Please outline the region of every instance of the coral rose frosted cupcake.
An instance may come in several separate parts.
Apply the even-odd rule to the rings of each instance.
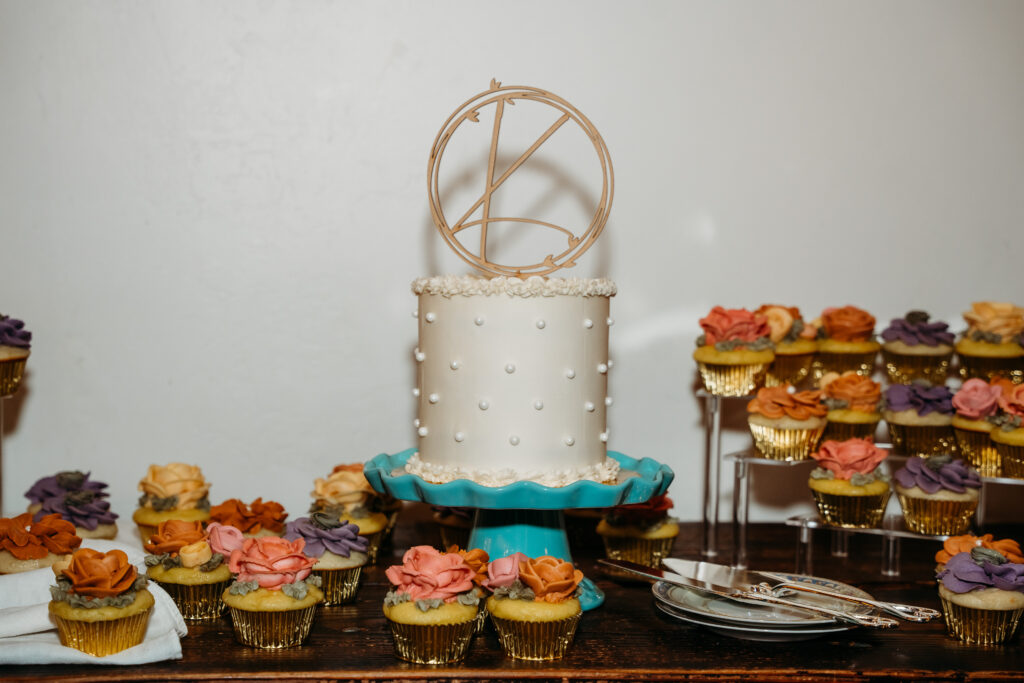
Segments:
[[[961,460],[955,460],[949,455],[944,454],[922,458],[910,458],[893,476],[893,486],[902,509],[907,528],[917,533],[939,535],[956,535],[966,531],[978,506],[981,484],[977,471],[969,467]]]
[[[952,401],[955,413],[952,419],[952,424],[959,452],[969,464],[978,469],[980,476],[999,477],[1001,473],[1001,459],[990,437],[991,432],[996,428],[995,418],[998,412],[998,398],[1001,392],[1000,387],[992,385],[981,379],[973,378],[967,380],[954,395]]]
[[[368,539],[368,554],[370,563],[374,563],[389,522],[389,517],[381,512],[373,511],[373,500],[376,494],[363,473],[363,465],[338,465],[326,479],[318,478],[314,481],[314,490],[310,493],[314,500],[309,512],[323,511],[331,513],[357,526],[361,535]]]
[[[881,416],[880,408],[882,392],[880,384],[853,371],[847,371],[841,374],[828,373],[821,378],[819,384],[823,394],[823,401],[827,408],[827,424],[822,439],[841,441],[851,438],[862,438],[873,439]]]
[[[231,573],[226,564],[226,556],[221,552],[215,552],[208,541],[209,537],[203,528],[202,521],[189,522],[178,520],[168,520],[160,524],[145,546],[146,554],[147,577],[161,586],[172,597],[184,619],[197,620],[217,618],[224,609],[222,594],[231,580]]]
[[[210,517],[208,495],[209,485],[205,480],[199,467],[182,463],[171,463],[165,466],[150,465],[146,475],[140,482],[138,487],[142,494],[139,500],[139,507],[132,516],[138,527],[143,547],[161,522],[173,519],[188,521],[206,521]]]
[[[940,321],[931,322],[929,314],[923,311],[909,311],[904,318],[891,320],[889,327],[882,331],[882,355],[890,382],[906,384],[916,380],[923,380],[933,384],[945,384],[950,362],[953,353],[954,335],[948,331],[948,324]]]
[[[885,392],[885,406],[883,416],[888,425],[894,451],[902,454],[922,456],[955,452],[956,440],[952,425],[954,410],[952,404],[953,394],[945,385],[933,386],[915,383],[908,385],[890,385]]]
[[[1024,385],[1013,385],[1003,379],[999,384],[1001,392],[997,400],[1001,411],[994,418],[999,426],[990,433],[991,439],[1000,457],[1003,476],[1024,479]]]
[[[814,355],[817,349],[816,328],[806,326],[798,308],[775,305],[762,305],[754,314],[765,317],[770,329],[770,340],[775,344],[775,357],[768,369],[765,382],[768,387],[788,384],[797,385],[809,375]]]
[[[0,519],[0,574],[11,574],[48,567],[65,562],[73,551],[81,545],[82,539],[76,535],[75,526],[54,514],[45,516],[34,522],[30,513],[24,513],[16,517]]]
[[[610,559],[624,560],[655,568],[659,567],[663,558],[671,556],[672,546],[680,530],[678,523],[667,514],[673,506],[673,502],[665,493],[642,503],[617,506],[608,510],[597,526],[597,532],[603,539],[606,557]]]
[[[279,537],[244,538],[241,548],[233,550],[227,565],[236,579],[222,596],[231,614],[236,639],[244,645],[266,649],[274,649],[299,645],[309,636],[317,607],[323,600],[319,578],[310,574],[316,561],[304,554],[304,539],[289,541]]]
[[[238,499],[230,499],[210,508],[209,521],[238,528],[247,537],[274,536],[281,536],[285,529],[285,520],[288,515],[281,504],[273,501],[263,502],[261,497],[248,504]]]
[[[152,595],[146,588],[146,580],[129,561],[125,552],[116,549],[105,553],[81,547],[71,556],[69,565],[57,573],[57,585],[51,588],[52,600],[49,604],[49,611],[56,623],[61,644],[98,657],[116,653],[139,644],[143,641],[150,614],[155,601]]]
[[[889,454],[866,439],[850,439],[842,442],[825,441],[812,456],[820,465],[812,471],[808,482],[823,521],[829,525],[847,528],[871,528],[880,526],[890,494],[889,479],[877,468]]]
[[[385,596],[383,610],[393,637],[396,657],[407,661],[432,664],[456,662],[465,657],[474,633],[480,600],[475,590],[473,579],[476,573],[459,553],[442,553],[430,546],[414,546],[404,554],[402,564],[389,567],[385,573],[393,588]]]
[[[960,363],[960,374],[964,379],[980,378],[990,382],[998,376],[1006,377],[1019,384],[1024,381],[1024,309],[1007,302],[974,302],[971,310],[962,314],[969,326],[955,346]]]
[[[744,396],[763,384],[767,368],[775,358],[767,320],[744,309],[726,309],[717,305],[700,323],[704,332],[697,340],[697,348],[693,355],[697,363],[705,388],[710,394],[718,396]]]
[[[363,566],[368,562],[368,539],[359,535],[358,527],[328,512],[315,512],[306,517],[287,523],[284,539],[293,540],[301,538],[305,541],[304,554],[317,560],[313,567],[313,574],[320,577],[325,606],[335,605],[350,602],[355,598]]]
[[[507,655],[516,658],[534,660],[549,660],[562,657],[571,645],[582,611],[578,595],[578,587],[584,575],[569,563],[551,556],[543,556],[533,559],[513,556],[510,563],[506,559],[496,560],[491,564],[518,565],[518,576],[504,587],[496,587],[492,596],[487,601],[487,608],[498,635],[500,644]],[[509,574],[515,567],[507,567],[507,571],[499,571],[495,574]]]
[[[806,459],[811,451],[815,448],[825,429],[828,410],[822,401],[822,394],[819,390],[796,392],[790,384],[761,388],[747,406],[749,427],[757,449],[762,456],[769,459],[790,461]]]
[[[869,378],[873,374],[877,355],[880,345],[874,338],[875,318],[869,313],[852,305],[836,308],[828,308],[823,311],[818,329],[818,350],[812,365],[814,380],[820,380],[826,373],[833,372],[841,373],[852,370]]]
[[[963,552],[951,557],[937,575],[939,582],[939,594],[949,635],[969,644],[991,645],[1009,641],[1015,634],[1024,610],[1024,564],[1012,562],[997,551],[975,546],[970,552]]]
[[[16,392],[21,382],[30,352],[32,334],[24,328],[24,323],[19,320],[0,314],[0,398],[12,395]]]

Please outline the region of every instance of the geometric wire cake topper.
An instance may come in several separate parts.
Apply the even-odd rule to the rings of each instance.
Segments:
[[[614,190],[614,174],[606,145],[598,132],[584,115],[563,99],[549,92],[527,86],[504,86],[492,79],[490,89],[466,101],[447,120],[435,140],[430,155],[428,171],[428,185],[432,218],[448,245],[465,261],[475,268],[490,274],[525,278],[534,275],[546,275],[559,269],[575,266],[577,258],[591,246],[603,230],[609,214]],[[516,216],[492,217],[490,213],[492,194],[539,148],[567,122],[573,122],[587,135],[597,153],[602,172],[602,189],[592,221],[580,236],[561,226],[529,217]],[[483,192],[453,224],[448,224],[441,203],[438,182],[438,172],[444,151],[456,130],[464,123],[479,123],[480,109],[495,106],[493,131]],[[564,233],[567,246],[562,252],[548,255],[538,263],[516,266],[499,264],[488,259],[487,251],[488,225],[493,222],[529,223]],[[515,106],[517,100],[527,100],[552,107],[555,111],[552,124],[506,169],[497,176],[495,167],[501,123],[507,107]],[[478,226],[480,231],[479,252],[474,253],[455,237],[458,232]],[[476,211],[482,209],[482,217],[477,220],[468,220]]]

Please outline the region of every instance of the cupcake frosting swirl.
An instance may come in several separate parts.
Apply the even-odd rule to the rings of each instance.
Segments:
[[[376,493],[367,480],[363,472],[363,465],[357,463],[336,466],[326,479],[318,478],[314,481],[314,490],[311,494],[316,501],[324,503],[330,506],[341,506],[347,509],[364,506]]]
[[[40,510],[36,512],[34,519],[39,520],[49,514],[56,514],[74,525],[91,531],[96,529],[100,524],[114,524],[118,516],[110,510],[110,503],[97,495],[94,491],[87,489],[81,490],[69,491],[42,501]]]
[[[736,348],[771,348],[770,329],[765,318],[757,315],[745,309],[726,309],[721,306],[715,306],[705,318],[700,319],[699,323],[704,332],[697,344],[714,346],[719,350],[730,350]]]
[[[41,478],[34,483],[24,495],[33,504],[41,504],[45,499],[61,496],[70,491],[77,491],[84,490],[91,491],[98,496],[107,497],[108,493],[102,490],[107,488],[107,484],[89,479],[91,473],[85,473],[78,471],[62,471],[54,475]]]
[[[1008,382],[1003,382],[1000,386],[1001,390],[997,400],[1000,408],[1007,416],[1018,418],[1015,423],[1020,425],[1020,419],[1024,418],[1024,384],[1014,385]]]
[[[937,347],[941,345],[952,345],[954,341],[954,335],[948,331],[948,324],[940,321],[930,322],[928,313],[921,311],[910,311],[904,318],[891,320],[889,327],[882,331],[881,336],[883,340],[887,342],[900,341],[910,346],[924,345],[930,347]]]
[[[0,346],[7,346],[25,349],[30,348],[32,336],[31,332],[25,330],[23,321],[0,314]]]
[[[303,553],[305,542],[302,538],[291,540],[270,536],[244,539],[242,547],[232,552],[228,564],[229,570],[235,575],[238,582],[255,582],[262,588],[273,590],[282,590],[283,586],[301,581],[308,577],[316,560]]]
[[[793,343],[802,336],[805,329],[805,325],[799,308],[768,304],[764,304],[754,312],[755,316],[763,316],[768,325],[770,332],[770,340],[774,343]]]
[[[535,600],[553,603],[562,602],[572,597],[578,585],[583,578],[583,573],[570,563],[552,556],[541,556],[534,559],[528,559],[520,563],[520,570],[519,579],[533,591]]]
[[[16,517],[0,519],[0,550],[6,550],[18,560],[41,559],[47,557],[48,553],[65,556],[81,545],[82,539],[76,534],[74,525],[55,514],[44,515],[40,520],[33,522],[31,513],[24,513]]]
[[[841,374],[829,373],[822,377],[820,384],[826,405],[831,409],[845,409],[867,413],[877,413],[881,395],[881,384],[861,375],[854,371],[847,371]]]
[[[508,556],[489,561],[487,568],[487,579],[483,581],[483,586],[493,591],[499,588],[506,588],[518,581],[521,564],[529,559],[526,555],[519,551]]]
[[[229,499],[216,506],[212,506],[210,510],[210,517],[212,521],[238,528],[244,533],[255,534],[265,530],[275,533],[279,533],[285,529],[284,521],[287,516],[282,504],[272,501],[263,502],[261,497],[254,500],[250,505],[238,499]]]
[[[947,589],[955,593],[961,594],[976,590],[992,588],[1008,591],[1024,592],[1024,564],[1011,562],[998,551],[976,547],[969,552],[962,552],[949,559],[937,577]]]
[[[998,409],[998,402],[1001,391],[1000,387],[991,384],[979,378],[971,378],[965,382],[952,398],[952,404],[956,412],[960,416],[970,420],[980,420],[995,415]]]
[[[919,417],[934,413],[951,416],[954,412],[952,401],[953,395],[949,388],[943,385],[934,386],[916,383],[907,385],[899,384],[889,386],[885,392],[885,400],[888,410],[895,412],[914,410]]]
[[[313,513],[308,517],[303,517],[287,523],[284,538],[288,540],[304,539],[305,543],[304,553],[312,557],[319,558],[327,551],[342,557],[350,557],[352,552],[365,553],[368,547],[368,539],[358,535],[359,526],[325,513]]]
[[[472,590],[474,586],[473,578],[476,573],[459,553],[442,553],[430,546],[413,546],[403,555],[402,564],[389,567],[384,573],[395,588],[395,592],[407,594],[411,600],[418,601],[438,600],[447,603],[456,601],[459,595]]]
[[[964,312],[963,316],[969,327],[964,336],[979,341],[984,341],[992,343],[1006,343],[1016,341],[1024,331],[1024,309],[1008,302],[974,302],[970,311]]]
[[[853,306],[845,306],[825,309],[822,314],[822,329],[825,337],[838,341],[851,342],[857,342],[868,341],[872,338],[876,321],[870,313]]]
[[[980,489],[981,483],[978,473],[963,461],[947,455],[938,455],[926,458],[914,457],[908,459],[905,465],[894,473],[894,478],[899,485],[906,489],[917,487],[930,495],[940,490],[946,490],[957,493],[963,493],[968,489]]]
[[[811,457],[817,461],[820,467],[830,472],[838,479],[849,480],[856,475],[870,475],[888,455],[886,451],[875,446],[870,440],[854,438],[843,441],[826,440],[822,443],[817,452],[812,453]]]
[[[167,520],[159,524],[156,531],[144,546],[147,552],[156,555],[167,554],[176,556],[182,547],[206,540],[207,536],[200,521]]]
[[[659,526],[668,519],[668,511],[675,505],[666,493],[651,498],[645,502],[633,504],[621,505],[610,508],[604,518],[608,524],[618,527],[627,526],[634,526],[642,528],[650,528]]]
[[[788,417],[798,420],[805,420],[815,417],[824,417],[827,413],[827,408],[822,402],[822,392],[817,390],[796,392],[791,392],[791,385],[771,387],[764,387],[759,389],[755,398],[748,403],[747,412],[759,414],[772,419]]]
[[[1018,563],[1024,563],[1024,556],[1017,541],[1009,539],[994,540],[993,534],[986,534],[980,537],[968,534],[948,538],[943,543],[943,548],[935,554],[935,561],[940,564],[945,564],[952,557],[960,553],[969,552],[975,547],[981,547],[996,550],[1011,562]]]
[[[139,490],[144,493],[141,502],[142,506],[165,509],[193,509],[206,506],[209,485],[205,480],[199,467],[182,463],[171,463],[166,466],[150,465],[146,475],[139,483]]]
[[[138,570],[132,565],[124,551],[115,549],[105,553],[87,548],[81,548],[72,555],[69,566],[62,570],[61,574],[71,582],[70,592],[92,598],[111,598],[132,591],[138,577]]]

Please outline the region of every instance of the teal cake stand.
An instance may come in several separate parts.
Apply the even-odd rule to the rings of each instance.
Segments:
[[[365,464],[364,474],[374,489],[398,499],[423,502],[438,506],[476,508],[476,513],[469,543],[470,548],[481,548],[493,558],[503,557],[518,551],[530,557],[548,555],[572,561],[565,529],[563,510],[575,508],[600,508],[644,502],[666,491],[675,475],[670,468],[649,458],[636,459],[610,450],[607,454],[620,463],[619,483],[612,485],[588,481],[579,481],[564,487],[548,487],[532,482],[518,482],[500,487],[487,487],[468,480],[458,480],[443,484],[433,484],[405,471],[405,463],[417,450],[409,449],[396,454],[380,454]],[[591,579],[585,579],[581,584],[581,605],[585,611],[603,604],[604,594]]]

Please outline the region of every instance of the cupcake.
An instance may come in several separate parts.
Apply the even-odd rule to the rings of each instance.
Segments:
[[[851,370],[870,378],[874,371],[876,356],[881,345],[874,339],[875,317],[863,310],[849,305],[838,308],[828,308],[823,311],[818,328],[818,349],[812,365],[814,380],[820,380],[827,372],[837,372],[842,373]]]
[[[236,579],[222,595],[231,615],[235,637],[241,644],[261,649],[275,649],[299,645],[307,638],[311,630],[317,607],[323,600],[319,577],[310,575],[316,560],[304,554],[304,540],[300,538],[293,541],[273,536],[244,539],[240,548],[233,549],[227,566]]]
[[[116,653],[139,644],[143,641],[150,614],[155,601],[152,595],[146,588],[146,580],[129,561],[125,551],[115,549],[105,553],[81,547],[71,557],[68,566],[56,572],[56,585],[51,588],[50,614],[56,623],[61,644],[98,657]]]
[[[907,460],[905,465],[893,474],[893,486],[902,509],[907,528],[915,533],[938,535],[952,535],[961,534],[968,529],[972,517],[978,506],[981,484],[978,473],[963,462],[947,454],[921,458],[914,457]]]
[[[93,492],[98,498],[104,498],[109,495],[105,490],[108,484],[89,479],[91,473],[84,473],[80,471],[61,471],[54,475],[43,477],[37,480],[24,495],[29,501],[28,512],[35,513],[41,509],[43,501],[49,498],[60,497],[69,492],[81,491],[85,490]]]
[[[704,332],[696,341],[698,347],[693,354],[698,366],[706,390],[714,396],[744,396],[763,384],[767,368],[775,358],[767,320],[744,309],[726,309],[717,305],[700,323]]]
[[[821,390],[796,392],[791,385],[785,384],[780,386],[761,388],[747,406],[749,427],[758,451],[763,457],[775,460],[792,461],[806,459],[817,444],[825,429],[828,410],[822,400]]]
[[[0,574],[13,574],[48,567],[67,561],[71,553],[82,544],[82,539],[75,534],[75,526],[54,514],[44,516],[39,521],[33,521],[31,513],[24,513],[16,517],[0,519]]]
[[[459,661],[465,657],[473,635],[480,602],[473,580],[476,573],[459,553],[442,553],[431,546],[415,546],[405,552],[401,565],[390,566],[384,573],[393,587],[385,596],[383,610],[393,637],[395,653],[398,658],[417,663],[439,664]]]
[[[84,489],[76,491],[72,491],[43,500],[40,509],[34,514],[34,519],[40,519],[50,514],[56,514],[74,525],[77,533],[81,538],[114,539],[117,534],[116,520],[118,515],[110,510],[110,503],[93,491]]]
[[[938,574],[940,599],[949,635],[969,644],[989,645],[1007,642],[1014,637],[1024,609],[1024,564],[1011,562],[998,551],[975,546],[970,552],[962,552],[950,558]]]
[[[1002,476],[1024,479],[1024,385],[1013,385],[1004,380],[999,384],[1001,391],[998,400],[1000,411],[994,418],[998,426],[991,431],[990,437],[1000,457]]]
[[[891,320],[889,327],[882,331],[882,355],[890,382],[906,384],[916,380],[924,380],[934,384],[945,384],[953,352],[954,336],[949,330],[946,322],[930,322],[928,313],[921,311],[909,311],[904,318]]]
[[[24,330],[24,322],[0,314],[0,398],[12,395],[16,392],[21,381],[28,358],[30,354],[31,332]]]
[[[603,539],[606,557],[610,559],[624,560],[655,568],[659,567],[663,558],[671,556],[671,549],[680,529],[678,523],[667,514],[673,506],[673,502],[665,493],[642,503],[617,506],[609,509],[597,526],[597,532]]]
[[[998,398],[1001,392],[1000,387],[992,385],[983,379],[973,378],[965,381],[961,387],[953,396],[952,403],[955,413],[952,419],[952,425],[959,452],[969,464],[978,469],[980,475],[987,477],[999,477],[1001,473],[1001,459],[990,437],[991,432],[996,428],[995,418],[998,412]]]
[[[358,527],[328,512],[315,512],[306,517],[287,523],[284,538],[291,541],[301,538],[305,541],[304,553],[316,560],[311,573],[321,579],[321,589],[324,594],[324,604],[330,606],[354,601],[362,570],[368,561],[368,539],[359,535]]]
[[[492,583],[494,592],[486,604],[503,650],[509,657],[533,660],[549,660],[563,657],[572,642],[582,612],[578,594],[578,586],[584,575],[570,563],[551,556],[542,556],[532,560],[517,554],[491,562],[496,566],[493,574],[504,578]],[[504,586],[499,585],[511,577],[515,577]]]
[[[884,392],[885,408],[882,415],[887,422],[894,451],[902,454],[922,456],[955,452],[956,440],[952,425],[954,410],[952,404],[953,393],[944,385],[934,386],[921,383],[890,385]]]
[[[974,302],[971,310],[962,314],[969,326],[955,346],[960,365],[960,374],[964,379],[980,378],[990,382],[997,376],[1007,377],[1017,384],[1024,383],[1024,309],[1010,303],[992,302]]]
[[[936,553],[935,558],[937,565],[937,571],[940,571],[953,556],[965,552],[969,553],[974,547],[988,548],[997,551],[1013,563],[1024,563],[1024,556],[1017,541],[1009,539],[994,540],[993,534],[986,534],[980,537],[969,534],[953,536],[943,541],[943,548]]]
[[[797,385],[808,376],[817,346],[815,339],[816,329],[805,324],[798,308],[774,305],[762,305],[754,314],[765,317],[770,330],[769,338],[775,345],[775,357],[768,369],[765,383],[768,387],[788,384]]]
[[[866,439],[849,439],[844,441],[824,441],[817,452],[810,454],[820,464],[811,473],[808,483],[823,521],[829,525],[847,528],[874,528],[880,526],[890,494],[889,479],[878,467],[888,454]]]
[[[361,535],[367,538],[369,563],[375,562],[383,536],[386,531],[389,519],[383,512],[373,512],[372,501],[376,494],[363,473],[363,465],[338,465],[326,479],[318,478],[314,481],[314,491],[310,492],[314,500],[309,512],[328,512],[357,526]]]
[[[448,547],[452,545],[463,547],[468,546],[473,520],[473,508],[463,507],[455,507],[433,506],[432,511],[433,520],[437,523],[442,547]]]
[[[280,536],[285,532],[285,520],[288,515],[281,504],[273,501],[263,502],[261,497],[248,504],[238,499],[229,499],[209,509],[209,521],[237,528],[241,531],[245,537]]]
[[[155,532],[160,523],[172,519],[187,521],[206,521],[210,518],[208,495],[209,485],[205,480],[198,466],[176,463],[172,463],[165,466],[150,465],[145,478],[140,481],[138,488],[143,492],[139,500],[139,507],[132,516],[138,527],[143,546],[147,543],[151,534]]]
[[[184,619],[199,620],[218,618],[224,608],[222,594],[231,580],[231,573],[226,564],[224,552],[214,552],[201,521],[189,522],[178,520],[168,520],[160,524],[145,546],[146,554],[147,577],[162,587],[172,597]]]
[[[828,373],[821,378],[819,383],[823,396],[823,401],[828,410],[826,417],[828,421],[822,439],[841,441],[851,438],[860,438],[873,439],[880,419],[881,385],[874,381],[853,371],[847,371],[841,374]]]

